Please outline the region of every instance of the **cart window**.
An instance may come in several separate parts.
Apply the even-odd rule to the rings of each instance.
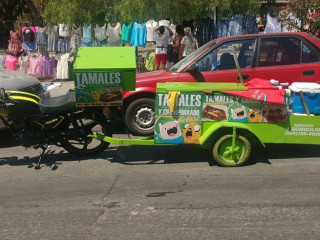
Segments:
[[[261,39],[259,59],[259,67],[273,66],[286,65],[296,64],[300,64],[300,58],[301,40],[294,38],[284,37],[278,38],[265,38]]]
[[[236,69],[236,67],[232,53],[232,47],[235,47],[237,57],[241,68],[252,68],[252,62],[254,54],[255,44],[255,39],[249,39],[251,40],[234,41],[223,44],[211,51],[204,57],[198,61],[199,69],[200,72],[209,71],[228,70],[232,69]]]

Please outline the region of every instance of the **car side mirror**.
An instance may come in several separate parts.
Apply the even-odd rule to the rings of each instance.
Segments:
[[[194,63],[187,68],[187,72],[195,72],[199,71],[199,64],[198,63]]]
[[[6,96],[5,89],[4,88],[0,88],[0,100],[4,100],[7,99],[7,94]]]

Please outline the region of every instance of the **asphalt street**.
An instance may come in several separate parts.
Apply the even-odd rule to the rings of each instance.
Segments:
[[[252,158],[258,162],[239,168],[223,168],[207,163],[211,158],[210,153],[190,146],[164,147],[111,146],[108,150],[93,159],[78,158],[57,147],[52,147],[46,156],[41,170],[29,168],[31,164],[36,162],[39,151],[32,149],[27,150],[17,145],[6,131],[0,131],[0,235],[2,240],[25,239],[142,239],[299,239],[320,239],[320,149],[316,146],[269,146],[265,154],[255,154]]]

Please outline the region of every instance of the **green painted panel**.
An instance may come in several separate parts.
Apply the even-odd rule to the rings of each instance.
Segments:
[[[81,70],[123,70],[128,69],[135,70],[136,68],[135,50],[134,47],[83,47],[79,48],[74,64],[74,71]]]
[[[247,88],[242,85],[238,83],[220,83],[216,82],[212,83],[204,82],[173,82],[169,83],[158,83],[157,86],[157,92],[167,92],[171,91],[188,92],[199,92],[208,91],[206,92],[215,91],[234,91],[247,90]]]

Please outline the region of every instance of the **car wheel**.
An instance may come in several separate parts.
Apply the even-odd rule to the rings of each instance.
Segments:
[[[126,125],[131,132],[131,133],[135,135],[146,136],[153,135],[154,130],[155,114],[155,100],[150,98],[141,98],[143,99],[138,99],[132,102],[128,107],[125,114],[125,121]]]

